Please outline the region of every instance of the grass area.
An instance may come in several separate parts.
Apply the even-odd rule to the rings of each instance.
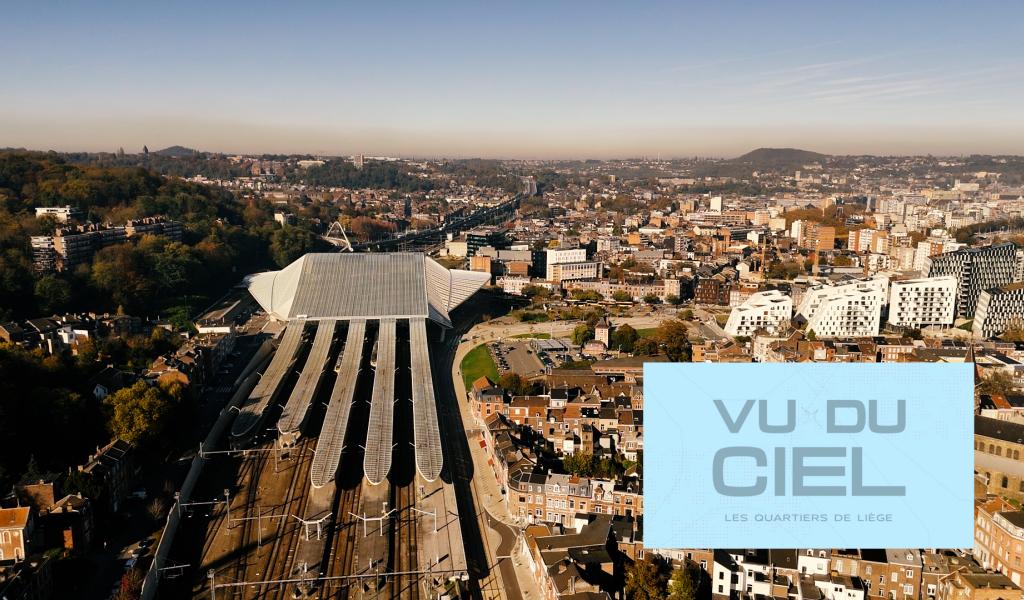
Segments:
[[[499,377],[497,368],[486,344],[483,344],[476,347],[465,356],[461,364],[462,375],[466,389],[469,389],[473,381],[482,376],[486,376],[496,383]]]
[[[653,336],[656,332],[658,328],[643,328],[637,330],[637,333],[640,338],[647,338]]]
[[[511,336],[513,338],[521,338],[544,339],[551,339],[551,333],[525,333]]]

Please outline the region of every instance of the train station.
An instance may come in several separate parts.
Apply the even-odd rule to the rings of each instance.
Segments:
[[[280,329],[257,383],[240,398],[224,443],[224,453],[241,459],[232,488],[225,488],[226,516],[210,525],[201,560],[210,567],[210,588],[227,591],[289,588],[291,597],[352,597],[369,593],[383,597],[433,596],[440,588],[467,577],[466,558],[452,478],[444,475],[446,453],[439,425],[435,381],[431,366],[431,345],[444,339],[452,323],[449,313],[489,281],[489,274],[447,269],[422,253],[334,253],[305,255],[283,269],[249,276],[248,291]]]

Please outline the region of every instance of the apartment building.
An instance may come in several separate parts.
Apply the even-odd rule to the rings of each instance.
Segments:
[[[952,325],[955,318],[957,295],[957,282],[955,277],[948,276],[892,281],[889,299],[889,313],[888,322],[892,325],[899,327],[919,328],[932,325]]]
[[[1007,576],[1015,585],[1020,585],[1024,574],[1024,517],[1024,511],[1017,510],[999,497],[995,497],[977,505],[975,513],[975,538],[974,557],[984,568],[997,571]]]
[[[855,280],[838,284],[828,284],[811,287],[805,294],[798,313],[807,322],[807,331],[813,331],[817,337],[862,337],[878,335],[880,326],[882,308],[887,299],[888,281],[886,277],[876,277],[865,280]]]
[[[161,235],[180,242],[182,234],[182,224],[159,217],[152,217],[139,220],[129,221],[123,226],[89,224],[57,228],[52,236],[31,236],[34,269],[39,272],[65,271],[73,269],[78,265],[91,261],[96,252],[106,247],[123,243],[129,238],[144,235]]]
[[[36,219],[47,216],[52,217],[61,223],[68,223],[69,221],[82,219],[82,211],[75,207],[68,205],[63,206],[45,207],[35,207],[35,211]]]
[[[906,600],[918,598],[922,573],[922,560],[920,551],[916,549],[833,549],[831,568],[833,572],[862,578],[869,599]]]
[[[787,328],[792,315],[793,303],[790,297],[777,290],[770,290],[752,294],[748,299],[730,313],[728,320],[724,329],[730,336],[751,336],[756,332],[762,330],[771,335],[775,335]]]
[[[966,248],[929,257],[925,261],[927,277],[950,276],[956,277],[958,285],[957,308],[957,316],[971,317],[975,314],[978,301],[982,291],[1013,283],[1018,271],[1018,253],[1013,243],[1007,243],[978,248]]]
[[[571,248],[569,249],[547,249],[545,252],[546,280],[555,281],[555,274],[553,269],[555,265],[566,264],[579,264],[587,262],[586,248]]]
[[[28,506],[13,508],[0,508],[0,563],[8,561],[16,562],[24,560],[30,547],[30,539],[34,528],[33,507]]]
[[[682,282],[678,279],[666,279],[649,283],[612,282],[606,279],[596,281],[573,281],[564,286],[568,290],[592,290],[598,292],[606,299],[610,299],[619,291],[629,294],[632,300],[638,302],[651,295],[656,296],[663,302],[667,301],[670,296],[682,297]]]
[[[1024,282],[1016,282],[995,288],[984,290],[980,293],[971,332],[976,338],[992,338],[1010,329],[1024,327]]]
[[[550,282],[558,284],[569,281],[592,279],[598,279],[601,274],[601,262],[585,261],[587,262],[547,264],[547,277]]]

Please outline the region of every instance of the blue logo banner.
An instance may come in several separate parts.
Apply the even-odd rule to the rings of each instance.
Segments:
[[[973,547],[973,364],[887,364],[787,363],[756,364],[648,363],[644,370],[645,436],[644,448],[645,546],[653,548],[936,547]]]

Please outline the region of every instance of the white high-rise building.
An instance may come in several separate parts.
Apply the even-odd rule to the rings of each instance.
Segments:
[[[759,330],[763,330],[773,336],[785,329],[792,315],[793,303],[790,297],[777,290],[770,290],[755,293],[731,312],[724,330],[731,336],[750,336]]]
[[[888,289],[888,279],[884,275],[866,279],[860,279],[836,284],[829,283],[813,287],[806,291],[798,312],[807,322],[807,330],[814,332],[817,337],[860,337],[878,335],[881,323],[881,310],[887,299]]]
[[[715,196],[710,199],[710,211],[714,212],[721,213],[723,209],[723,200],[721,196]]]
[[[952,276],[943,276],[892,282],[889,300],[889,313],[888,322],[894,326],[918,328],[931,325],[951,325],[954,321],[957,303],[957,279]]]

